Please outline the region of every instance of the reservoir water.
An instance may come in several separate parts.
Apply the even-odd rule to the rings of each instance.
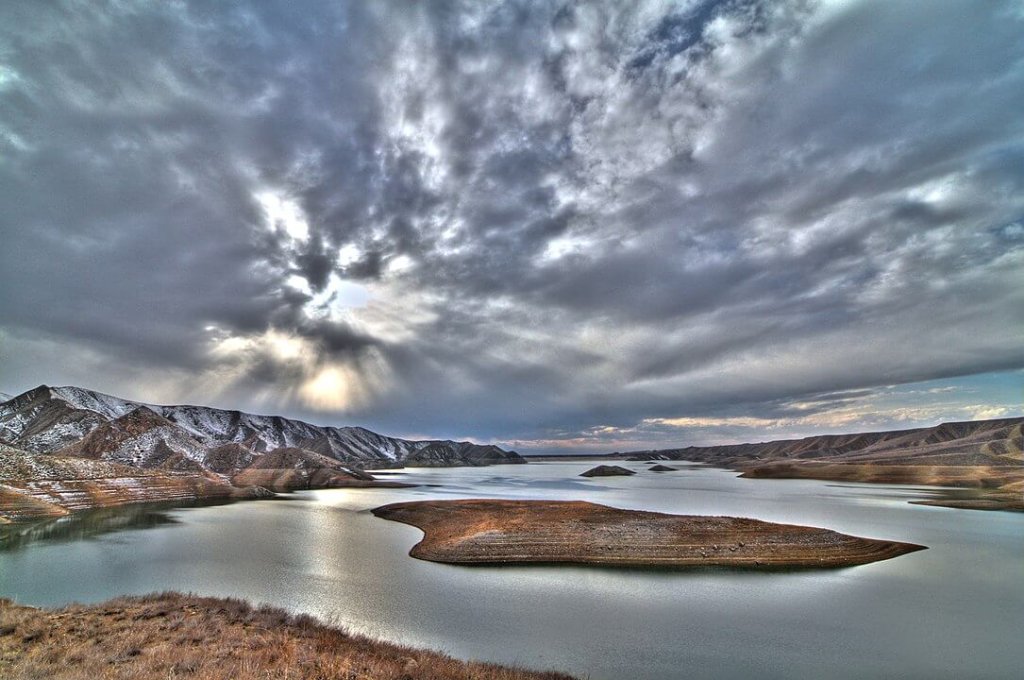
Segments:
[[[286,499],[189,508],[129,508],[90,514],[7,538],[0,550],[0,595],[31,606],[101,601],[117,595],[172,590],[243,598],[312,614],[360,633],[468,658],[562,670],[592,680],[696,678],[1019,678],[1024,664],[1024,513],[970,511],[913,505],[907,501],[928,497],[929,489],[798,480],[746,480],[732,472],[692,465],[658,475],[639,463],[625,463],[640,473],[632,477],[579,478],[592,461],[478,468],[403,470],[387,478],[425,485],[407,489],[326,490],[294,493]],[[422,534],[418,529],[373,517],[367,510],[387,502],[472,497],[588,500],[618,507],[688,514],[729,515],[824,527],[852,534],[924,544],[930,549],[883,562],[838,570],[759,573],[723,570],[678,572],[566,567],[460,567],[423,562],[406,555]]]

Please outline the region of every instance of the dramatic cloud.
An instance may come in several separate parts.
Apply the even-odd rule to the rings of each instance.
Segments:
[[[531,450],[672,445],[1020,413],[1024,358],[1024,11],[1019,3],[848,1],[392,2],[147,3],[7,3],[0,12],[0,388],[9,393],[40,383],[75,383],[139,399],[206,403],[375,427],[389,433],[471,437]]]

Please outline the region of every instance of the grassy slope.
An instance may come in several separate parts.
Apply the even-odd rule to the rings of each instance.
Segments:
[[[60,680],[164,680],[183,677],[193,680],[291,680],[392,680],[422,678],[442,680],[572,680],[566,675],[525,671],[476,662],[462,662],[434,652],[417,650],[356,636],[321,624],[307,616],[293,616],[277,608],[253,607],[239,600],[194,597],[171,592],[143,597],[128,597],[93,606],[71,606],[53,611],[18,606],[0,599],[0,678]]]

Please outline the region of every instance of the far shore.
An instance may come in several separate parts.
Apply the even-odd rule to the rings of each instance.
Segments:
[[[946,487],[931,497],[909,502],[916,504],[964,509],[1024,511],[1024,466],[973,466],[852,464],[844,463],[807,462],[803,463],[778,463],[742,468],[742,477],[761,479],[811,479],[862,483],[914,485]]]
[[[659,461],[729,470],[740,473],[740,477],[756,479],[799,479],[876,484],[944,487],[919,500],[909,501],[914,504],[962,509],[1004,511],[1024,511],[1024,464],[1004,465],[947,465],[855,463],[829,462],[825,459],[777,462],[762,462],[747,460],[690,460],[684,457],[661,457],[657,451],[649,453],[621,453],[587,456],[529,456],[528,460],[538,462],[577,462],[582,464],[620,460],[654,462]]]

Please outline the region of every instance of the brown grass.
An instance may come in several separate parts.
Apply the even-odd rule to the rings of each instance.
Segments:
[[[532,672],[482,663],[458,661],[442,654],[376,641],[324,625],[307,616],[295,616],[277,608],[252,606],[240,600],[207,598],[171,593],[121,598],[95,606],[74,605],[51,611],[18,606],[0,598],[0,678],[15,680],[165,680],[183,678],[194,680],[407,680],[426,678],[441,680],[572,680],[568,675]]]

